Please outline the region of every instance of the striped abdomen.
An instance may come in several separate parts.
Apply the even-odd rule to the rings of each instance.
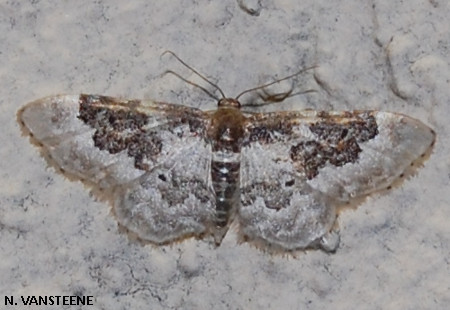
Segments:
[[[213,160],[211,164],[212,178],[213,187],[216,195],[216,219],[215,223],[217,228],[220,229],[226,227],[232,218],[234,211],[234,207],[238,202],[239,177],[240,163],[240,153],[234,153],[228,154],[221,152],[215,152],[213,155]]]
[[[216,197],[216,208],[215,225],[213,232],[216,243],[219,244],[226,233],[235,213],[235,209],[239,202],[239,179],[241,143],[243,134],[243,126],[245,119],[237,106],[232,105],[238,102],[225,100],[219,102],[219,108],[212,116],[212,121],[208,131],[208,136],[211,142],[213,154],[211,165],[211,172],[212,182]],[[225,105],[220,105],[221,102]]]

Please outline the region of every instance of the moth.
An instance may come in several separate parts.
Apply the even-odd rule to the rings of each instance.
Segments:
[[[19,111],[18,116],[24,130],[40,148],[42,153],[49,162],[67,175],[84,182],[100,197],[107,197],[120,224],[143,240],[158,244],[164,244],[190,237],[211,237],[218,246],[233,222],[240,240],[252,242],[267,249],[290,251],[318,247],[329,252],[335,251],[339,243],[336,222],[337,209],[351,202],[388,187],[429,152],[435,142],[435,132],[421,122],[401,114],[377,111],[328,112],[311,110],[263,113],[242,112],[238,99],[223,97],[218,102],[216,111],[204,111],[191,107],[148,100],[125,100],[105,96],[81,94],[52,96],[29,103]]]

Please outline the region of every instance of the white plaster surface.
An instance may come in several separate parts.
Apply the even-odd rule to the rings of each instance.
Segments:
[[[0,1],[0,181],[0,309],[4,307],[4,296],[14,296],[19,305],[5,309],[21,309],[19,296],[89,295],[95,297],[94,305],[82,309],[445,309],[450,305],[450,34],[450,2],[446,0],[371,1],[283,0],[236,1],[188,0],[156,1],[132,0],[52,1]],[[235,232],[230,231],[219,249],[204,241],[190,240],[170,246],[154,247],[133,242],[119,228],[108,204],[95,200],[80,182],[71,182],[47,166],[37,149],[21,133],[15,111],[28,102],[49,95],[63,93],[92,93],[133,98],[149,98],[212,109],[216,103],[202,92],[171,76],[160,76],[165,70],[172,69],[191,79],[198,80],[170,56],[159,57],[168,48],[216,82],[230,96],[275,78],[293,73],[306,66],[320,66],[297,79],[297,90],[314,89],[318,92],[292,97],[275,109],[315,108],[329,110],[376,109],[403,113],[419,119],[436,130],[438,139],[433,154],[416,175],[385,195],[373,195],[356,209],[343,212],[340,217],[341,245],[335,255],[313,250],[293,257],[272,256],[245,244],[237,245]],[[240,8],[241,4],[259,13],[252,17]]]

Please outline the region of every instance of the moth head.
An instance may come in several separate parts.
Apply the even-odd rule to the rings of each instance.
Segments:
[[[218,107],[227,107],[238,108],[238,110],[241,106],[240,102],[238,100],[231,98],[223,98],[218,101]]]

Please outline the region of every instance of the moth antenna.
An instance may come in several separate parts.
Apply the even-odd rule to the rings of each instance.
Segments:
[[[209,80],[192,67],[190,66],[179,57],[173,52],[169,50],[167,50],[161,54],[161,57],[165,55],[165,54],[169,54],[176,58],[180,63],[190,70],[195,74],[219,91],[223,98],[227,98],[226,97],[224,93],[219,86]],[[196,84],[192,82],[188,83],[195,86],[196,86],[204,90],[205,89]],[[184,79],[183,80],[187,82],[187,81],[188,80]]]
[[[317,91],[313,89],[292,93],[292,88],[291,90],[284,93],[279,93],[270,95],[270,94],[259,95],[259,96],[263,101],[264,102],[256,103],[258,102],[252,103],[247,103],[242,107],[260,107],[277,103],[284,101],[287,98],[289,98],[300,95],[313,92],[317,92]]]
[[[205,88],[183,77],[179,74],[171,70],[168,70],[164,72],[163,75],[168,74],[172,74],[176,76],[178,78],[191,85],[200,89],[204,92],[209,96],[214,99],[218,101],[220,99]]]
[[[265,84],[249,89],[246,90],[237,95],[238,96],[234,99],[238,100],[238,98],[247,93],[257,90],[265,88],[272,85],[280,82],[286,80],[290,79],[304,72],[315,68],[319,66],[315,65],[307,68],[305,68],[293,74],[274,81],[269,83]]]

